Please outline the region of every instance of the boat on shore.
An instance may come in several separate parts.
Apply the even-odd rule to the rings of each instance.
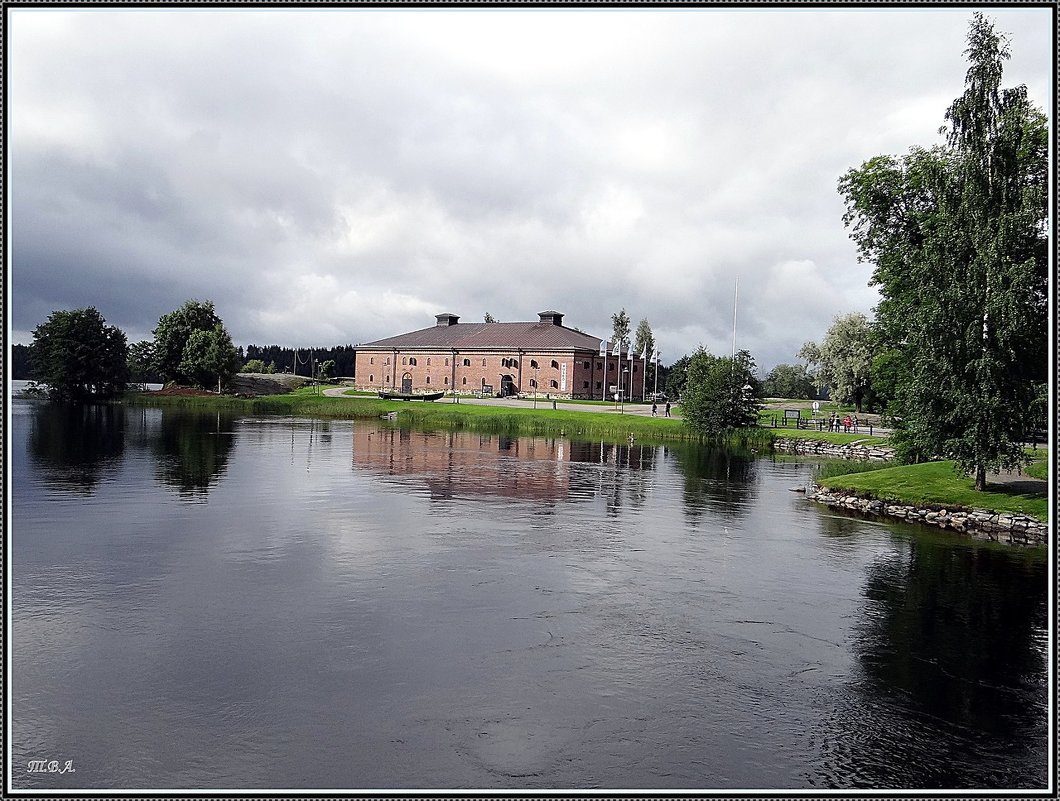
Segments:
[[[433,401],[440,399],[444,396],[444,391],[425,393],[406,393],[382,390],[378,392],[380,397],[387,400],[397,400],[408,401],[412,400]]]

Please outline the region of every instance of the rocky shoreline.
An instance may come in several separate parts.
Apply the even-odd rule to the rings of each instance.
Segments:
[[[935,526],[981,539],[1021,546],[1043,546],[1047,543],[1048,525],[1037,519],[1023,515],[997,512],[983,509],[950,508],[939,505],[920,507],[859,496],[814,485],[805,490],[807,498],[816,502],[877,517],[889,517],[909,522]]]
[[[868,445],[863,445],[856,442],[847,444],[835,444],[819,440],[795,438],[777,438],[773,443],[774,450],[803,455],[818,455],[838,459],[888,461],[895,458],[895,449],[878,444]]]

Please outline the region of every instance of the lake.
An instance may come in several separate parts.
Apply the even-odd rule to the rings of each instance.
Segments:
[[[18,398],[10,403],[9,663],[11,783],[14,789],[415,789],[419,788],[612,789],[1038,788],[1048,786],[1049,572],[1045,555],[837,513],[789,490],[810,480],[811,464],[683,445],[635,445],[400,430],[383,421],[367,424],[111,406],[76,409]]]

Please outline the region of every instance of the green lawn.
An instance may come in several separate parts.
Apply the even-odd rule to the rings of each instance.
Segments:
[[[953,462],[945,461],[885,468],[869,472],[838,476],[821,479],[819,483],[823,486],[834,489],[849,489],[860,495],[922,506],[934,504],[950,507],[981,508],[1000,512],[1021,513],[1046,521],[1048,513],[1046,493],[1024,494],[1004,484],[988,482],[988,491],[975,492],[973,480],[954,471]]]

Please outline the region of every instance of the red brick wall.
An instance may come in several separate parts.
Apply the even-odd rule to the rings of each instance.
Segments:
[[[372,391],[391,388],[391,381],[396,380],[396,388],[400,391],[402,375],[411,374],[413,391],[455,391],[462,394],[479,394],[483,381],[496,393],[500,391],[500,376],[511,375],[515,391],[525,394],[533,394],[532,380],[537,376],[539,394],[578,399],[600,399],[602,389],[597,384],[604,380],[604,390],[610,384],[618,384],[621,368],[628,367],[628,360],[623,359],[615,372],[617,359],[608,355],[609,371],[604,379],[603,360],[596,353],[538,352],[520,354],[507,351],[472,351],[458,352],[455,357],[455,377],[452,352],[438,351],[397,351],[395,375],[394,351],[358,351],[356,357],[356,384],[358,389]],[[633,397],[639,398],[641,394],[641,361],[637,358]],[[563,365],[566,365],[566,389],[563,388]],[[531,367],[534,360],[540,365],[536,371]],[[463,364],[465,359],[471,362],[468,367]],[[412,359],[417,360],[415,365],[407,363]]]

